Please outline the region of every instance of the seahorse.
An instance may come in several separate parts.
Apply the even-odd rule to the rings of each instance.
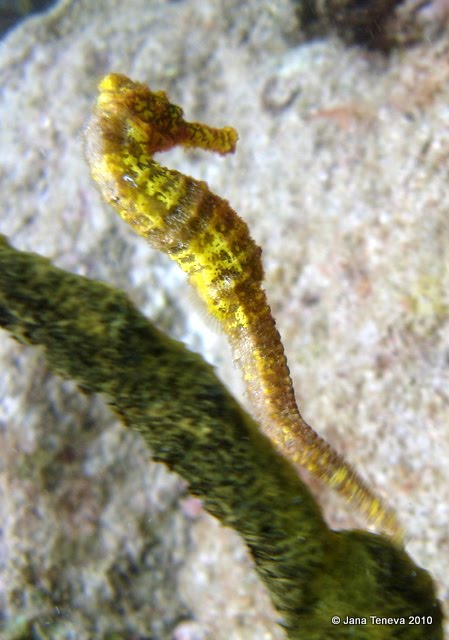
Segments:
[[[101,81],[96,106],[86,129],[86,153],[92,176],[99,186],[104,200],[115,208],[123,219],[155,247],[164,252],[184,270],[212,316],[218,319],[230,342],[236,364],[240,368],[256,419],[281,453],[339,492],[362,511],[374,525],[396,536],[400,535],[400,528],[393,513],[339,454],[307,424],[299,411],[284,349],[262,285],[264,275],[260,249],[252,239],[247,225],[225,200],[211,192],[206,183],[164,167],[153,159],[153,155],[179,145],[199,148],[223,154],[234,152],[238,136],[232,127],[215,128],[199,123],[185,121],[182,108],[171,103],[164,91],[152,91],[144,84],[130,80],[124,75],[111,73]]]

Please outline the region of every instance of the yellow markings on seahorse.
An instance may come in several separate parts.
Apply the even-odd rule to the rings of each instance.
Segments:
[[[335,488],[362,511],[377,527],[399,536],[400,529],[392,512],[387,509],[357,474],[303,419],[298,409],[283,346],[262,286],[263,272],[260,249],[251,238],[248,227],[226,201],[211,192],[206,183],[162,166],[153,159],[153,154],[167,150],[176,145],[201,148],[223,154],[234,152],[238,136],[232,127],[218,129],[184,120],[182,109],[170,103],[164,91],[153,92],[145,85],[118,74],[109,74],[99,84],[99,97],[86,134],[86,151],[92,174],[104,197],[135,230],[157,248],[167,253],[186,273],[211,314],[220,321],[232,345],[235,361],[241,370],[255,415],[264,431],[284,454],[330,486]]]

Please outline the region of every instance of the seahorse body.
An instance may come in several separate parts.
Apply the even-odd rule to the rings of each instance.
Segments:
[[[208,311],[219,320],[229,338],[236,361],[241,370],[256,417],[264,430],[284,454],[339,491],[362,510],[378,526],[397,535],[400,531],[393,513],[386,509],[350,466],[304,421],[298,409],[283,346],[262,286],[263,272],[260,249],[251,238],[248,227],[225,200],[210,192],[207,184],[164,167],[153,160],[153,154],[175,146],[196,147],[224,154],[235,151],[237,133],[231,126],[217,129],[184,120],[181,108],[170,103],[164,91],[153,92],[146,86],[118,74],[109,74],[100,84],[97,105],[87,130],[87,155],[93,177],[99,185],[105,200],[114,206],[120,215],[157,248],[167,253],[188,274],[190,281],[206,304]]]

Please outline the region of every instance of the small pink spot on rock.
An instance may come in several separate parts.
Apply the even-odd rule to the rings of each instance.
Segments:
[[[181,501],[181,509],[183,514],[192,519],[197,519],[203,512],[202,501],[198,498],[191,496],[189,496]]]

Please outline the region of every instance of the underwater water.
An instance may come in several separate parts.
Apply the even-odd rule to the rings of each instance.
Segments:
[[[224,335],[212,330],[191,302],[188,282],[175,264],[135,236],[101,200],[84,157],[83,131],[94,104],[100,79],[113,70],[167,92],[191,120],[237,128],[239,139],[235,155],[223,159],[198,151],[173,151],[162,158],[167,165],[207,183],[213,192],[226,199],[246,222],[262,251],[267,295],[283,341],[300,409],[306,418],[392,506],[406,532],[407,552],[433,576],[445,609],[448,603],[449,445],[448,437],[449,261],[447,237],[448,35],[442,27],[434,38],[385,53],[353,45],[324,29],[310,41],[302,36],[295,3],[228,2],[191,0],[164,3],[146,0],[60,3],[53,12],[19,25],[4,35],[0,52],[0,186],[2,195],[0,229],[16,248],[48,256],[58,267],[120,288],[161,329],[203,355],[242,404],[250,408]],[[153,461],[141,439],[124,428],[101,399],[86,395],[51,372],[42,352],[16,343],[3,331],[0,342],[0,460],[2,479],[0,558],[1,629],[8,637],[70,638],[246,639],[287,637],[237,533],[213,520],[189,494],[184,481]],[[311,483],[328,523],[336,529],[366,528],[365,520],[328,490]]]

